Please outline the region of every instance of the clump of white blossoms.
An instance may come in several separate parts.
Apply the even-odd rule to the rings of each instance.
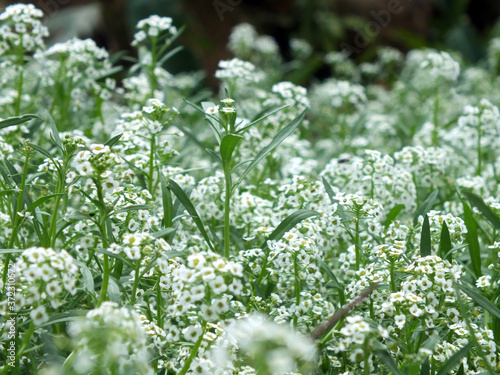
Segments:
[[[147,39],[156,38],[171,38],[177,34],[177,28],[172,24],[173,20],[169,17],[160,17],[156,15],[153,15],[148,18],[142,20],[138,22],[137,27],[139,30],[134,36],[134,40],[132,43],[133,46],[136,46],[140,44],[145,43]]]
[[[225,349],[215,347],[212,356],[220,369],[230,369],[234,367],[233,361],[235,352],[239,353],[243,361],[238,361],[240,365],[247,365],[255,369],[257,374],[270,374],[281,375],[293,373],[308,373],[315,358],[315,347],[309,338],[295,333],[284,325],[278,325],[268,320],[264,315],[254,314],[232,322],[226,331],[227,339],[230,344]]]
[[[215,77],[225,82],[234,82],[234,81],[243,83],[246,82],[250,82],[255,83],[261,81],[262,75],[256,68],[252,63],[235,58],[231,60],[221,60],[219,63],[219,69],[215,72]]]
[[[420,67],[423,70],[422,73],[428,73],[432,78],[437,80],[442,79],[453,82],[457,80],[460,74],[460,66],[458,62],[452,58],[450,54],[446,52],[431,52],[427,54],[425,60],[421,62]]]
[[[24,251],[16,262],[16,266],[21,289],[18,301],[18,308],[29,307],[31,308],[30,316],[35,324],[38,325],[45,323],[49,318],[46,305],[50,303],[51,308],[56,309],[62,306],[67,295],[75,295],[77,291],[77,287],[79,268],[73,258],[66,250],[56,251],[52,248],[32,247]]]
[[[0,55],[10,52],[15,54],[20,48],[26,52],[33,52],[44,48],[43,38],[48,36],[48,29],[42,24],[40,20],[43,16],[43,12],[31,4],[17,4],[6,7],[4,12],[0,14]]]
[[[149,364],[149,355],[147,349],[147,335],[140,316],[134,311],[126,307],[120,307],[116,302],[104,302],[101,306],[88,312],[84,319],[78,320],[70,325],[69,331],[74,341],[74,358],[72,370],[80,374],[89,374],[96,370],[102,370],[106,369],[112,373],[131,375],[136,374],[147,375],[154,374]]]

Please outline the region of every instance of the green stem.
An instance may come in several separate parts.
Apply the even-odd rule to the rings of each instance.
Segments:
[[[154,194],[153,190],[154,182],[154,160],[155,140],[155,135],[153,134],[151,135],[150,150],[149,171],[149,178],[148,180],[149,190],[154,200]]]
[[[160,281],[158,276],[157,291],[157,304],[156,308],[157,312],[157,323],[159,327],[163,329],[163,297],[161,292]]]
[[[299,266],[298,261],[297,254],[294,254],[294,268],[295,288],[296,308],[298,308],[300,303],[301,298],[300,297],[300,285]],[[293,321],[294,329],[297,330],[297,322],[298,320],[296,312],[294,315]]]
[[[54,209],[52,215],[49,231],[50,243],[50,247],[53,248],[55,247],[56,238],[57,230],[57,222],[59,207],[61,202],[61,198],[57,197],[55,202]],[[64,190],[64,172],[62,172],[58,179],[56,190],[56,194],[61,194]]]
[[[356,220],[355,227],[355,242],[356,262],[356,270],[359,270],[361,263],[361,256],[360,237],[359,218],[357,217],[354,219]]]
[[[231,194],[232,188],[231,177],[229,173],[225,173],[225,195],[224,218],[224,254],[227,259],[230,255],[230,206]]]
[[[157,62],[156,50],[157,48],[156,37],[153,37],[152,40],[151,52],[152,56],[152,61],[150,69],[150,83],[151,95],[150,93],[151,98],[154,98],[154,93],[156,89],[156,82],[155,69]]]
[[[35,326],[33,321],[31,321],[28,330],[25,334],[25,335],[18,352],[16,355],[16,367],[19,367],[18,362],[19,364],[19,360],[22,356],[25,349],[28,345],[31,338],[35,330]]]
[[[99,300],[99,305],[101,305],[106,299],[108,286],[109,284],[110,271],[108,255],[104,254],[103,265],[103,277],[101,289],[101,292]]]
[[[257,284],[260,285],[264,277],[266,271],[268,260],[269,253],[269,249],[267,248],[266,248],[262,266],[260,273],[257,280]]]
[[[24,78],[24,58],[23,39],[21,35],[18,56],[18,64],[20,71],[18,82],[17,91],[17,96],[15,102],[15,115],[18,116],[20,115],[21,105],[22,94],[23,90]]]
[[[20,187],[20,191],[17,198],[17,202],[16,211],[14,214],[14,221],[12,230],[7,249],[12,249],[13,245],[17,238],[17,234],[21,219],[17,212],[21,212],[23,204],[23,199],[25,194],[27,174],[28,174],[29,160],[29,150],[25,150],[25,162],[23,167],[21,183]],[[6,280],[7,280],[8,266],[10,261],[11,255],[10,253],[7,253],[4,262],[4,269],[2,277],[4,288],[4,293],[7,285]]]
[[[390,277],[391,289],[392,293],[396,293],[396,287],[394,271],[394,262],[391,261],[389,269],[390,271]]]
[[[480,175],[482,170],[482,166],[481,147],[481,127],[479,124],[478,128],[478,132],[477,151],[478,164],[477,169],[477,175]]]
[[[370,352],[368,349],[368,343],[365,343],[364,356],[364,374],[366,375],[370,375],[370,369],[369,362]]]
[[[202,332],[200,336],[194,345],[191,351],[191,353],[189,357],[186,361],[183,367],[179,373],[176,375],[185,375],[189,369],[190,366],[192,362],[197,355],[199,350],[199,348],[203,340],[203,337],[205,332],[206,322],[202,322]]]
[[[135,302],[136,296],[135,297],[140,277],[140,273],[139,275],[140,269],[141,259],[138,260],[136,264],[136,268],[135,272],[134,279],[133,287],[131,297],[131,304],[132,306]]]

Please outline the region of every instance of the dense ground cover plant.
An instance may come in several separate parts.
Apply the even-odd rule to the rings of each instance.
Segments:
[[[173,76],[161,66],[177,50],[170,48],[178,33],[171,19],[154,16],[140,22],[133,44],[140,49],[139,58],[122,83],[113,81],[114,58],[90,40],[72,40],[46,48],[42,38],[48,34],[39,20],[42,14],[31,5],[14,5],[0,15],[1,25],[0,177],[0,302],[1,374],[31,374],[476,374],[500,372],[499,250],[500,93],[498,89],[499,40],[492,40],[488,60],[481,66],[467,67],[455,54],[419,49],[404,56],[393,49],[381,49],[377,61],[356,66],[335,52],[324,57],[332,66],[332,77],[307,89],[279,79],[283,71],[297,68],[313,51],[304,41],[293,41],[294,62],[285,64],[273,39],[258,35],[250,25],[237,26],[228,43],[235,59],[220,62],[221,99],[207,97],[199,87],[199,74]]]

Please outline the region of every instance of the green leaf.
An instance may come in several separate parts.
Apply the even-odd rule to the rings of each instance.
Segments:
[[[33,119],[38,119],[43,120],[43,119],[36,115],[32,114],[27,114],[21,116],[11,117],[0,121],[0,129],[1,129],[12,126],[21,124]]]
[[[477,225],[473,217],[472,212],[470,208],[463,199],[462,203],[464,210],[464,222],[466,226],[467,230],[466,236],[466,240],[468,244],[470,257],[472,268],[476,277],[478,278],[482,275],[480,253],[479,241],[478,240]]]
[[[108,216],[115,215],[121,213],[133,211],[144,210],[149,210],[153,209],[153,207],[149,205],[131,205],[115,211],[110,212],[108,215]]]
[[[420,249],[421,257],[423,257],[430,256],[432,251],[431,238],[430,228],[428,215],[426,214],[425,213],[424,220],[422,226],[421,238],[420,245]]]
[[[322,176],[322,180],[323,184],[332,204],[336,203],[336,202],[335,198],[334,200],[335,194],[329,182],[323,177]]]
[[[168,183],[163,173],[160,171],[159,173],[161,190],[162,194],[162,199],[164,218],[164,227],[168,228],[172,227],[173,219],[173,202],[171,193],[168,187]]]
[[[460,289],[470,297],[479,305],[494,316],[500,320],[500,309],[491,302],[481,294],[473,288],[469,286],[461,284],[456,284]]]
[[[39,146],[30,142],[28,142],[29,146],[31,147],[43,155],[47,158],[49,158],[55,165],[59,170],[59,163],[55,161],[50,153],[50,152]]]
[[[108,291],[109,300],[113,301],[114,302],[121,303],[121,295],[119,286],[117,281],[114,277],[110,276],[109,278]]]
[[[394,206],[388,214],[388,215],[385,222],[385,229],[387,229],[390,225],[396,218],[399,214],[404,208],[405,206],[402,204],[397,204],[399,205]]]
[[[119,141],[123,134],[124,133],[121,133],[111,138],[107,141],[106,141],[104,145],[106,145],[110,147],[110,148],[114,145]]]
[[[112,253],[104,249],[98,248],[95,250],[97,253],[101,253],[104,254],[121,261],[122,262],[128,265],[132,268],[135,268],[134,264],[130,261],[122,256],[118,254]]]
[[[238,180],[233,186],[233,192],[240,183],[241,183],[248,173],[254,168],[257,163],[268,155],[272,151],[284,141],[287,137],[291,135],[296,128],[297,128],[304,118],[308,110],[306,109],[294,119],[279,131],[268,145],[261,149],[257,155],[247,167]]]
[[[418,225],[418,218],[428,213],[432,208],[436,202],[439,192],[438,190],[434,190],[425,200],[418,209],[415,215],[414,220],[414,225]]]
[[[74,211],[64,217],[68,220],[75,220],[79,221],[80,220],[89,220],[94,221],[92,217],[89,215],[85,213],[78,211]]]
[[[468,354],[473,345],[472,341],[469,342],[469,343],[462,348],[457,352],[452,355],[441,367],[437,373],[437,375],[446,375],[450,373],[452,369],[458,365],[462,359],[464,357]]]
[[[161,238],[166,236],[167,235],[176,231],[176,229],[174,228],[168,227],[170,228],[165,228],[161,230],[151,234],[153,237],[157,238]]]
[[[469,191],[463,191],[463,194],[468,198],[472,205],[479,209],[479,210],[483,215],[492,225],[495,229],[500,230],[500,219],[483,200],[482,198],[475,194]]]
[[[165,62],[176,54],[184,49],[184,47],[182,46],[178,46],[172,50],[160,59],[158,63],[158,66],[162,66]]]
[[[21,253],[25,250],[19,249],[0,249],[0,254],[8,254],[17,253]]]
[[[85,287],[86,290],[91,294],[95,295],[95,289],[93,276],[91,272],[84,262],[82,262],[77,260],[73,260],[78,266],[83,279],[83,283]]]
[[[335,288],[337,288],[339,292],[339,299],[340,305],[344,305],[345,303],[345,296],[344,289],[340,284],[338,280],[331,269],[328,266],[322,259],[318,259],[318,262],[320,266],[326,273],[330,278],[335,285]]]
[[[283,220],[278,226],[267,238],[261,247],[264,251],[268,247],[267,242],[274,240],[279,239],[287,232],[291,229],[297,224],[308,218],[320,215],[320,212],[304,209],[303,210],[299,210],[293,213]]]
[[[442,259],[446,259],[450,261],[452,260],[451,257],[450,251],[453,247],[451,241],[449,230],[447,225],[445,221],[443,221],[443,222],[440,239],[439,250],[439,255]]]
[[[52,138],[58,148],[62,151],[64,151],[64,150],[57,127],[52,117],[48,111],[46,111],[47,123],[48,121],[51,130]]]
[[[66,311],[61,313],[50,316],[48,321],[40,325],[40,327],[43,327],[52,325],[58,323],[68,322],[76,320],[84,317],[87,311],[83,310],[69,310],[71,311]]]
[[[281,110],[290,106],[291,105],[285,105],[275,109],[259,118],[253,121],[242,128],[237,130],[237,132],[238,134],[244,132],[244,131],[260,122],[266,118],[272,115],[277,112],[281,111]]]
[[[34,210],[34,209],[42,204],[47,201],[55,197],[63,196],[67,194],[63,193],[55,193],[57,194],[53,194],[45,196],[32,203],[26,210],[28,212],[30,212]]]
[[[420,375],[430,375],[430,368],[429,359],[427,358],[425,358],[423,363],[422,364],[421,368]]]
[[[242,137],[237,135],[231,134],[227,134],[222,138],[220,148],[220,152],[222,164],[223,168],[226,173],[230,172],[232,157],[234,151],[239,142],[243,139]]]
[[[375,350],[374,353],[387,367],[394,375],[401,375],[401,373],[396,363],[388,351],[384,349],[384,350],[378,349],[380,350]]]
[[[168,187],[176,196],[190,215],[198,228],[203,237],[207,243],[211,250],[215,252],[213,245],[196,210],[194,206],[189,198],[179,185],[172,180],[173,179],[168,179]]]

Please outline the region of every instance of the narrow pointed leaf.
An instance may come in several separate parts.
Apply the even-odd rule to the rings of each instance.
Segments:
[[[470,297],[479,305],[494,316],[500,320],[500,309],[491,302],[480,293],[480,292],[469,286],[461,284],[456,284],[460,289]]]
[[[110,148],[114,145],[119,141],[123,134],[124,133],[121,133],[109,139],[105,144],[106,145],[110,147]]]
[[[152,206],[148,205],[131,205],[115,211],[112,211],[109,215],[109,216],[125,212],[135,211],[142,210],[149,210],[153,208]]]
[[[66,195],[65,193],[55,193],[57,194],[53,194],[45,196],[32,203],[26,210],[26,211],[30,212],[34,210],[34,209],[42,204],[47,201],[55,197],[58,197]]]
[[[192,218],[198,228],[198,229],[207,243],[211,250],[215,252],[213,245],[195,208],[191,201],[187,195],[177,183],[171,179],[168,179],[168,188],[175,194],[177,198],[188,212]]]
[[[303,209],[305,210],[300,210],[293,213],[283,220],[274,231],[270,234],[261,247],[263,250],[268,247],[267,242],[273,240],[280,239],[283,235],[295,226],[295,225],[308,218],[320,215],[320,213],[316,211],[309,210]]]
[[[46,150],[39,146],[30,142],[29,141],[28,145],[43,155],[51,160],[58,169],[58,163],[54,160],[52,155]]]
[[[470,208],[465,201],[461,201],[464,209],[464,222],[466,226],[467,230],[466,236],[466,240],[468,244],[471,263],[472,268],[476,277],[478,278],[482,275],[480,253],[479,241],[478,240],[477,225],[473,217],[472,212]]]
[[[404,208],[405,206],[402,204],[398,204],[392,208],[387,217],[385,223],[385,228],[387,229],[390,225],[396,218],[399,214]]]
[[[176,231],[176,229],[174,228],[168,227],[170,228],[165,228],[157,232],[153,233],[152,234],[153,237],[157,238],[161,238],[167,236],[167,235]]]
[[[322,180],[323,184],[332,204],[336,202],[334,198],[335,194],[329,182],[323,177],[322,176]]]
[[[172,227],[173,217],[173,202],[171,193],[167,186],[169,185],[163,173],[160,170],[160,183],[162,195],[162,199],[164,218],[164,227],[168,228]]]
[[[452,355],[443,365],[439,370],[436,375],[446,375],[451,373],[452,369],[458,365],[462,359],[463,358],[468,354],[473,345],[472,341],[469,342],[469,343],[462,348],[457,352]]]
[[[86,290],[90,293],[94,295],[95,295],[95,291],[93,275],[85,263],[82,262],[77,260],[73,261],[78,265],[80,273],[81,273],[84,285]]]
[[[240,129],[237,129],[237,133],[241,133],[243,132],[249,128],[255,125],[261,121],[277,112],[281,111],[281,110],[290,106],[291,105],[284,105],[284,106],[277,108],[253,121],[246,125]]]
[[[33,119],[37,118],[38,119],[43,120],[43,119],[36,115],[30,114],[20,116],[12,117],[2,120],[0,120],[0,129],[1,129],[12,126],[21,124]]]
[[[432,251],[431,237],[429,221],[428,215],[426,214],[423,222],[421,235],[420,248],[421,257],[430,256]]]
[[[374,353],[387,367],[394,375],[401,375],[401,373],[396,363],[390,354],[387,350],[375,350]]]
[[[451,256],[450,251],[453,247],[451,242],[449,230],[447,225],[445,221],[443,221],[443,222],[440,239],[439,250],[439,255],[442,259],[446,259],[450,261],[451,261]]]
[[[220,153],[223,169],[224,167],[225,172],[229,173],[230,171],[233,152],[238,144],[242,139],[243,137],[232,134],[227,134],[222,138],[220,148]]]
[[[294,119],[279,131],[268,145],[261,149],[257,155],[247,167],[238,180],[233,186],[233,191],[241,183],[246,176],[255,166],[257,164],[285,140],[289,136],[293,133],[293,131],[297,128],[304,118],[308,110],[306,109]]]
[[[110,300],[117,303],[121,303],[121,295],[119,286],[118,281],[114,278],[110,276],[109,280],[108,289],[107,293],[108,291],[109,300]]]
[[[420,375],[430,375],[430,368],[429,359],[427,358],[425,358],[424,362],[422,364],[421,368]]]
[[[63,151],[63,147],[57,127],[52,117],[48,111],[46,111],[46,115],[47,121],[50,127],[52,135],[52,137],[57,147],[62,151]]]
[[[500,230],[500,219],[483,200],[482,198],[477,195],[473,193],[468,191],[463,191],[464,195],[468,198],[472,205],[479,209],[479,210],[483,215],[492,225],[495,229]]]
[[[414,225],[417,225],[419,217],[424,215],[428,213],[432,208],[436,202],[439,192],[438,190],[434,190],[425,200],[418,209],[415,215],[414,220]]]

